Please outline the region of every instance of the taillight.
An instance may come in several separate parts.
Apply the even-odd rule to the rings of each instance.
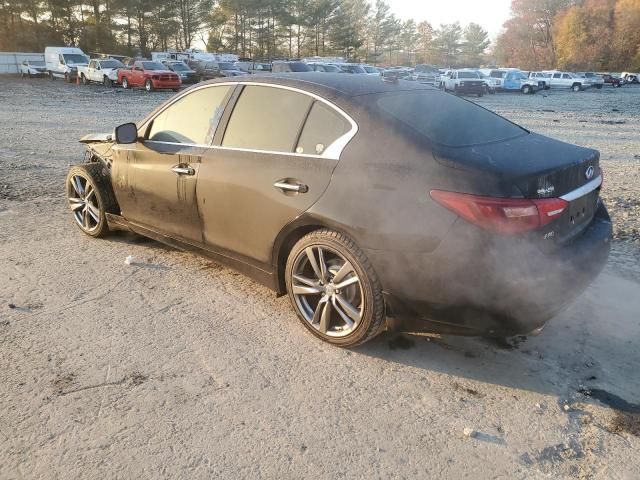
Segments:
[[[445,207],[479,227],[502,234],[511,235],[532,231],[545,225],[559,217],[567,208],[568,202],[560,198],[538,199],[517,199],[489,197],[460,193],[436,190],[432,190],[430,194],[432,198]]]

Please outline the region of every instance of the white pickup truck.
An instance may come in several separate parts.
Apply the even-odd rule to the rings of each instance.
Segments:
[[[575,93],[591,87],[591,83],[588,79],[580,77],[569,72],[551,71],[546,71],[542,73],[549,74],[550,86],[552,89],[571,88]]]
[[[106,86],[111,86],[117,83],[118,77],[118,68],[124,68],[124,65],[120,61],[109,58],[105,59],[92,59],[87,66],[78,66],[78,74],[82,83],[86,85],[92,82],[102,83]]]

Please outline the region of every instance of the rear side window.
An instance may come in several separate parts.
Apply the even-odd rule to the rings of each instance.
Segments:
[[[436,92],[431,93],[415,93],[399,95],[385,95],[379,97],[377,104],[380,109],[426,137],[432,142],[449,146],[464,146],[488,143],[505,140],[526,134],[526,130],[489,111],[469,102],[454,96]]]
[[[246,86],[234,108],[225,133],[222,146],[231,147],[292,153],[298,133],[313,100],[310,96],[284,89],[260,86]]]
[[[205,145],[211,143],[224,108],[223,100],[231,87],[227,86],[215,86],[194,91],[186,95],[159,114],[153,121],[148,138],[151,141]]]
[[[351,130],[351,124],[341,115],[337,112],[323,103],[316,101],[313,105],[301,134],[296,149],[296,153],[302,154],[321,155],[339,138]]]

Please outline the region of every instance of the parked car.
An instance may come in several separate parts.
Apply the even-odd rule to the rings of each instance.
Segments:
[[[223,78],[246,75],[248,73],[240,70],[237,66],[230,62],[205,61],[207,62],[200,62],[196,63],[194,68],[199,76],[200,81],[209,80],[207,79]]]
[[[88,65],[89,59],[80,48],[66,47],[45,47],[45,59],[46,67],[49,77],[53,80],[56,78],[63,78],[69,82],[75,81],[78,75],[77,70],[78,66],[84,66]]]
[[[210,80],[214,78],[219,78],[236,77],[242,75],[247,75],[247,72],[244,72],[230,62],[198,62],[194,68],[198,75],[201,82],[205,80]]]
[[[312,72],[313,70],[309,65],[304,62],[300,61],[274,61],[272,64],[272,72],[275,73],[300,72]]]
[[[543,72],[549,74],[550,86],[553,89],[564,89],[568,88],[576,92],[582,91],[591,86],[591,82],[584,78],[579,77],[569,72],[550,71]]]
[[[601,75],[599,75],[593,72],[577,72],[578,76],[586,78],[590,81],[592,87],[597,89],[601,89],[604,85],[604,80]]]
[[[368,73],[363,67],[363,66],[359,64],[349,63],[345,63],[336,65],[342,70],[342,72],[350,74],[367,75]]]
[[[42,77],[47,76],[47,71],[45,62],[40,60],[25,60],[20,64],[19,71],[22,78],[27,77],[31,78],[34,77]]]
[[[471,70],[456,70],[449,74],[449,75],[444,82],[444,88],[445,92],[451,91],[457,95],[460,94],[475,94],[481,97],[485,92],[485,83],[477,71]]]
[[[262,73],[266,73],[271,72],[272,68],[271,63],[261,62],[244,61],[240,61],[235,63],[238,68],[243,71],[250,74]]]
[[[518,70],[510,69],[505,71],[505,73],[502,79],[502,84],[499,88],[500,91],[510,91],[512,92],[517,91],[526,94],[532,94],[545,88],[546,83],[544,81],[534,78],[529,78],[522,72]]]
[[[314,71],[328,73],[343,73],[343,70],[338,66],[333,64],[321,63],[312,63],[310,62],[306,64]]]
[[[382,69],[379,68],[374,66],[368,65],[362,65],[362,67],[368,75],[380,76]]]
[[[159,62],[144,60],[139,60],[134,62],[132,69],[124,68],[118,70],[118,81],[124,89],[135,87],[143,87],[149,92],[160,89],[170,89],[177,92],[182,84],[179,76],[175,73]]]
[[[621,76],[627,84],[635,84],[640,83],[640,81],[639,77],[637,73],[626,72],[622,72]]]
[[[615,88],[618,88],[624,85],[625,81],[617,75],[616,74],[612,75],[613,74],[602,74],[602,77],[605,85],[610,85]]]
[[[501,81],[493,78],[485,74],[478,70],[477,72],[482,80],[484,81],[485,85],[484,94],[495,94],[497,90],[501,85]]]
[[[543,72],[537,71],[531,71],[529,72],[523,72],[529,79],[538,83],[543,82],[545,91],[551,88],[549,76]]]
[[[87,66],[78,66],[78,74],[83,84],[87,85],[88,83],[93,82],[101,83],[106,86],[111,86],[115,83],[118,83],[118,70],[124,68],[124,64],[118,60],[110,59],[92,59]]]
[[[414,71],[412,75],[412,79],[417,82],[434,86],[439,86],[440,73],[437,67],[431,65],[423,64],[417,64]]]
[[[163,64],[167,66],[167,68],[175,73],[180,77],[182,84],[191,84],[198,83],[200,78],[197,72],[189,67],[184,61],[164,61]]]
[[[418,83],[384,82],[376,78],[314,72],[282,76],[232,78],[211,82],[171,98],[143,120],[118,126],[114,135],[87,136],[88,162],[69,168],[65,189],[73,221],[85,234],[99,238],[120,227],[201,254],[235,268],[288,297],[303,326],[320,339],[343,347],[364,343],[385,329],[387,314],[394,328],[439,333],[508,335],[535,332],[586,288],[607,262],[613,226],[600,196],[602,177],[598,152],[535,134],[475,104]]]

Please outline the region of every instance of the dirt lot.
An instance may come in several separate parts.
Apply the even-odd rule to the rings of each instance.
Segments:
[[[82,159],[82,147],[75,141],[85,133],[111,131],[117,124],[140,117],[171,94],[74,86],[46,80],[24,81],[0,77],[0,465],[0,478],[372,478],[554,478],[635,479],[640,477],[640,349],[640,134],[640,88],[522,96],[508,94],[483,97],[480,103],[540,133],[601,150],[605,174],[605,197],[614,215],[616,234],[611,260],[604,273],[570,309],[553,320],[539,337],[501,342],[449,337],[437,338],[383,335],[369,345],[350,351],[324,345],[304,332],[285,298],[276,299],[273,293],[232,271],[128,234],[94,241],[74,228],[61,191],[67,166]],[[130,267],[123,262],[129,254],[136,260]]]

